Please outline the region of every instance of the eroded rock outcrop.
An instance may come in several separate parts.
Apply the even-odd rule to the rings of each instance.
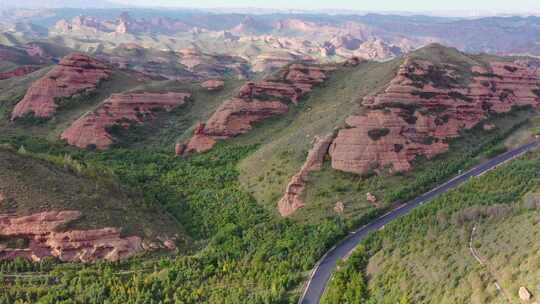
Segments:
[[[99,149],[107,149],[114,141],[114,137],[109,128],[118,127],[126,129],[135,124],[140,124],[151,119],[155,118],[156,112],[162,110],[169,111],[185,103],[190,96],[188,93],[130,93],[114,94],[100,105],[97,109],[82,116],[61,134],[61,138],[65,140],[70,144],[82,148],[93,147]]]
[[[13,237],[25,240],[25,245],[20,248],[9,248],[7,244],[0,244],[0,260],[20,257],[34,261],[39,261],[46,257],[54,257],[67,262],[90,262],[98,260],[116,261],[127,258],[141,251],[141,238],[136,236],[122,237],[119,230],[115,228],[107,228],[91,230],[80,230],[61,232],[56,231],[59,227],[79,218],[81,214],[77,211],[52,211],[34,214],[27,216],[0,215],[0,236],[7,238]]]
[[[0,80],[10,79],[11,78],[24,76],[33,72],[39,69],[41,67],[35,66],[22,66],[6,72],[0,72]]]
[[[257,58],[253,61],[252,66],[253,71],[257,72],[270,71],[284,67],[293,62],[298,61],[309,61],[314,62],[313,58],[308,56],[288,51],[280,50],[281,51],[268,52],[260,54]]]
[[[72,53],[61,60],[59,64],[46,74],[44,77],[33,83],[22,100],[18,103],[12,113],[12,120],[24,116],[28,114],[32,114],[37,117],[48,118],[53,116],[58,106],[56,99],[70,97],[76,94],[94,90],[100,82],[110,77],[112,72],[105,64],[86,55],[78,53]]]
[[[177,147],[176,152],[180,151],[184,154],[195,152],[202,152],[210,150],[215,144],[216,140],[229,138],[246,133],[252,129],[252,124],[261,121],[270,117],[287,113],[289,109],[289,104],[297,104],[300,98],[312,90],[314,86],[321,83],[327,78],[326,74],[332,69],[304,64],[293,64],[275,75],[259,82],[249,82],[241,88],[235,97],[223,103],[209,119],[205,124],[201,124],[197,127],[191,140],[182,147]]]
[[[49,62],[42,53],[33,53],[28,50],[32,43],[21,46],[21,48],[17,48],[4,45],[0,45],[0,61],[5,61],[15,63],[19,65],[35,65],[44,64]]]
[[[532,297],[529,291],[526,287],[521,286],[519,289],[518,293],[520,300],[525,301],[529,301],[531,298]]]
[[[504,113],[509,111],[515,106],[538,106],[540,100],[538,94],[538,76],[535,70],[525,65],[509,62],[492,62],[485,66],[473,66],[470,79],[463,78],[464,72],[457,66],[449,64],[437,65],[427,61],[415,60],[407,60],[401,67],[397,75],[382,93],[364,98],[363,104],[369,110],[363,115],[348,117],[346,121],[348,128],[340,130],[330,149],[333,168],[343,171],[364,174],[374,169],[388,168],[392,172],[411,170],[411,161],[420,156],[431,158],[446,151],[448,147],[447,139],[458,137],[462,129],[469,129],[477,125],[492,113]]]
[[[278,203],[278,210],[283,217],[290,216],[305,205],[301,198],[301,196],[305,188],[310,172],[321,170],[324,161],[324,157],[327,155],[329,147],[334,137],[333,133],[321,137],[316,136],[314,139],[314,143],[313,147],[309,152],[306,160],[300,171],[293,176],[286,189],[284,195]],[[343,211],[343,205],[341,209]]]
[[[201,83],[201,86],[209,91],[218,91],[224,88],[224,81],[222,80],[215,79],[211,79]]]

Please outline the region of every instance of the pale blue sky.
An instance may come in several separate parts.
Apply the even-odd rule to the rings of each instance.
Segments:
[[[112,0],[115,2],[120,2],[126,4],[160,6],[197,7],[232,7],[236,8],[241,7],[273,8],[280,9],[323,9],[327,8],[359,10],[366,11],[442,11],[455,10],[464,11],[471,10],[494,11],[518,11],[522,12],[533,11],[538,12],[540,9],[540,0],[515,0],[511,1],[507,0]]]

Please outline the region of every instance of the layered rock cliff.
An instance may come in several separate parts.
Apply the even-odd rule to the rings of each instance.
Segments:
[[[215,144],[217,140],[231,138],[250,131],[254,123],[259,122],[273,116],[284,114],[288,112],[290,104],[297,104],[300,98],[312,90],[314,86],[324,82],[330,69],[322,67],[303,64],[292,64],[275,75],[258,82],[247,82],[232,99],[224,102],[209,119],[205,124],[200,124],[196,129],[193,137],[184,145],[179,145],[176,150],[178,155],[194,152],[202,152],[210,150]]]
[[[302,201],[301,196],[306,186],[310,172],[321,170],[326,155],[327,155],[329,147],[334,137],[333,133],[321,137],[315,136],[313,147],[309,152],[306,160],[300,171],[293,176],[286,188],[284,195],[278,203],[278,210],[282,216],[286,217],[291,215],[304,206],[304,202]]]
[[[33,83],[22,100],[15,107],[11,115],[12,121],[28,114],[32,114],[37,117],[48,118],[53,116],[58,106],[56,99],[70,97],[76,94],[94,90],[100,82],[110,77],[112,73],[108,66],[86,55],[78,53],[72,53],[61,60],[59,64],[46,74],[44,77]]]
[[[190,96],[188,93],[177,93],[169,92],[167,93],[130,93],[114,94],[106,100],[95,110],[87,113],[74,122],[72,125],[61,134],[61,138],[65,140],[71,145],[83,148],[93,147],[99,149],[107,149],[114,141],[114,137],[110,130],[111,127],[129,128],[131,125],[138,124],[154,119],[156,115],[156,111],[169,111],[185,103]]]
[[[25,65],[6,72],[0,72],[0,80],[10,79],[11,78],[24,76],[33,72],[39,69],[41,67],[35,66]]]
[[[127,258],[143,250],[141,238],[136,236],[122,237],[119,230],[115,228],[107,228],[91,230],[82,230],[62,232],[58,232],[59,227],[79,218],[81,214],[77,211],[51,211],[33,214],[28,216],[0,215],[0,236],[7,238],[13,237],[25,240],[25,246],[18,246],[18,248],[12,248],[7,244],[0,243],[0,260],[7,259],[14,259],[19,257],[34,261],[40,261],[46,257],[54,257],[66,262],[90,262],[98,260],[116,261]]]
[[[464,77],[466,71],[456,65],[448,64],[441,65],[421,60],[407,60],[400,68],[398,74],[383,92],[365,98],[363,103],[367,110],[366,114],[347,117],[348,128],[340,130],[330,149],[333,168],[343,171],[363,174],[373,169],[387,168],[392,172],[406,171],[411,169],[411,162],[418,156],[432,157],[448,150],[448,139],[458,137],[462,129],[469,129],[480,123],[492,113],[505,113],[515,106],[538,106],[540,101],[538,94],[538,74],[536,69],[519,62],[490,62],[484,66],[478,65],[467,67],[470,77]]]

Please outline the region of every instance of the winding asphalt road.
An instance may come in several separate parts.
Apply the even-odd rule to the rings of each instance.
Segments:
[[[534,141],[502,154],[487,161],[456,177],[420,196],[404,204],[353,232],[341,242],[333,248],[329,250],[316,266],[312,273],[311,278],[308,282],[303,295],[300,299],[299,304],[318,304],[337,262],[347,256],[369,233],[380,229],[390,222],[410,212],[415,208],[428,202],[437,196],[450,190],[455,188],[473,177],[479,176],[486,172],[535,148],[540,142],[540,141]]]

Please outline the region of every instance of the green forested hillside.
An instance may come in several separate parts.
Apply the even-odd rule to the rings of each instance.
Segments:
[[[523,286],[529,289],[533,295],[538,294],[538,263],[540,259],[538,252],[538,225],[540,221],[538,198],[538,189],[540,185],[540,152],[534,152],[474,180],[397,220],[369,237],[346,263],[340,266],[325,295],[323,303],[499,303],[518,302],[518,288]],[[470,244],[476,251],[484,264],[480,264],[471,253]],[[496,290],[495,281],[501,286],[502,291]],[[471,243],[471,232],[476,227]]]
[[[344,117],[364,110],[358,103],[366,94],[382,89],[394,75],[402,59],[384,63],[364,62],[356,67],[338,67],[326,84],[314,90],[285,116],[273,118],[257,125],[252,132],[218,144],[212,151],[183,158],[174,156],[173,143],[190,136],[196,121],[203,121],[241,85],[240,81],[228,80],[223,92],[209,93],[190,83],[166,82],[141,83],[127,77],[127,85],[116,86],[89,99],[92,108],[107,97],[113,89],[121,91],[190,91],[193,96],[189,103],[170,113],[161,113],[156,123],[128,129],[112,149],[100,152],[75,149],[58,140],[58,131],[88,109],[75,106],[60,111],[58,118],[43,122],[10,123],[8,112],[24,91],[23,87],[2,91],[0,125],[0,142],[25,152],[24,156],[17,155],[17,161],[40,161],[32,157],[52,159],[57,164],[72,163],[91,172],[108,172],[92,177],[91,181],[107,178],[129,193],[138,194],[135,205],[125,205],[134,215],[128,218],[116,217],[107,220],[137,222],[165,213],[172,217],[187,240],[186,248],[161,256],[150,255],[115,263],[99,263],[88,265],[50,262],[34,264],[20,260],[0,263],[6,284],[0,285],[0,303],[66,303],[292,303],[298,300],[303,283],[319,258],[351,229],[386,211],[396,203],[415,196],[480,161],[504,151],[504,140],[517,131],[530,127],[537,112],[528,108],[517,108],[505,115],[492,115],[488,120],[496,126],[488,132],[479,127],[463,133],[463,137],[452,141],[450,151],[431,160],[419,159],[411,172],[396,175],[362,176],[337,172],[331,169],[327,159],[322,171],[312,174],[305,195],[310,204],[289,219],[277,216],[276,203],[289,179],[303,163],[313,137],[343,126]],[[414,249],[415,245],[387,252],[388,258],[377,259],[380,246],[388,247],[405,244],[408,233],[420,229],[416,237],[428,235],[425,248],[454,224],[451,213],[479,204],[513,202],[534,186],[540,164],[539,155],[534,154],[480,179],[441,199],[384,231],[395,237],[387,241],[376,237],[365,246],[367,256],[361,256],[333,286],[338,295],[350,295],[343,288],[355,288],[354,294],[377,301],[409,301],[426,299],[421,290],[412,292],[392,284],[392,279],[403,275],[399,267],[387,264]],[[437,206],[447,206],[446,224],[430,232],[427,227],[438,219]],[[74,198],[74,189],[67,186],[65,199],[50,198],[76,207],[81,201]],[[331,210],[339,199],[352,206],[341,216]],[[382,203],[381,208],[375,208],[366,202],[366,192],[375,193]],[[82,177],[61,171],[57,178],[68,182]],[[115,204],[115,196],[97,192],[107,205]],[[178,229],[170,222],[157,222],[164,229]],[[439,285],[421,285],[438,295]],[[357,271],[358,264],[369,271],[369,276]],[[467,224],[453,227],[459,231],[466,229]],[[456,55],[451,51],[433,57]],[[455,243],[438,245],[454,248]],[[35,210],[28,200],[28,210]],[[428,224],[416,225],[424,219]],[[460,270],[449,274],[459,276]],[[21,272],[30,276],[17,277]],[[16,166],[29,170],[27,165]],[[381,294],[371,291],[384,290]]]
[[[64,229],[93,229],[107,227],[119,227],[127,235],[140,235],[144,237],[152,238],[160,235],[172,237],[176,234],[183,235],[182,228],[178,223],[160,209],[144,203],[141,197],[141,192],[125,189],[117,183],[107,170],[94,167],[87,167],[74,160],[68,155],[62,156],[34,155],[26,152],[24,148],[17,151],[4,147],[0,147],[0,191],[6,199],[0,206],[0,213],[4,214],[8,213],[20,215],[28,215],[40,212],[54,210],[79,210],[83,216],[79,219],[71,223]]]

